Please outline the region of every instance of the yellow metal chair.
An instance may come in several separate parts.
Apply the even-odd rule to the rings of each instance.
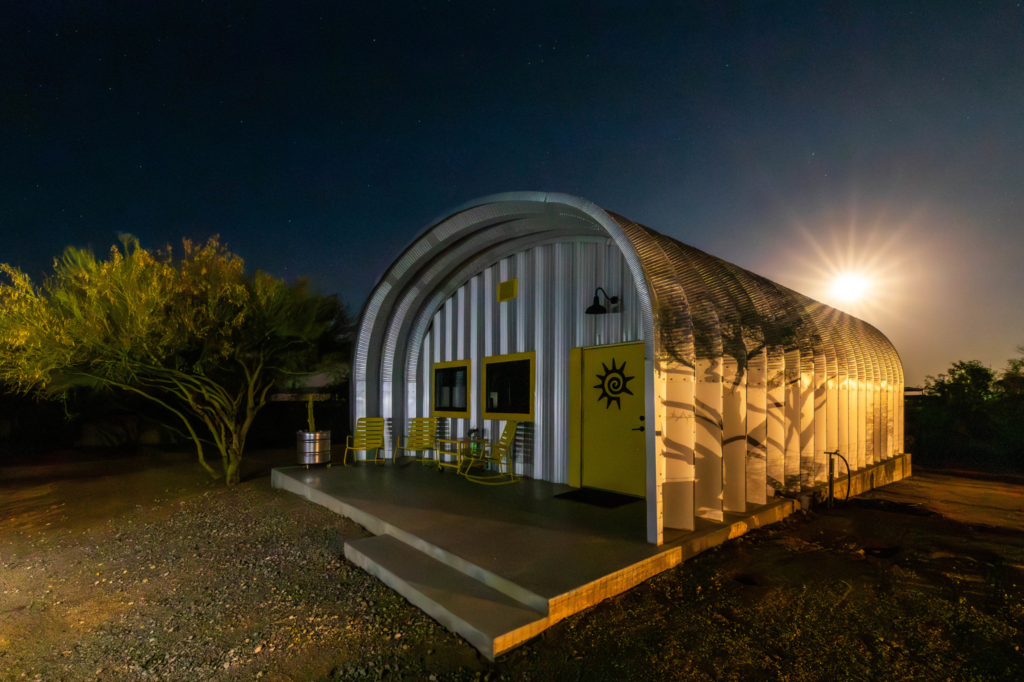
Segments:
[[[415,453],[421,453],[429,451],[435,452],[435,458],[420,457],[420,461],[424,464],[436,464],[437,446],[437,418],[414,418],[410,420],[409,435],[405,437],[405,442],[403,446],[401,437],[398,445],[395,449],[395,456],[397,460],[398,449],[413,453],[411,457],[416,457]]]
[[[468,480],[485,485],[499,485],[519,482],[522,478],[514,473],[514,465],[511,457],[518,421],[507,421],[498,442],[485,444],[477,456],[467,456],[462,459],[465,465],[464,470],[459,470]],[[494,465],[492,470],[479,473],[472,473],[473,467],[482,467],[489,464]]]
[[[384,434],[385,422],[384,418],[364,417],[358,419],[354,435],[348,436],[343,461],[344,466],[347,462],[347,455],[350,450],[357,451],[374,451],[374,457],[371,461],[375,463],[382,463],[386,461],[381,454],[384,449]]]

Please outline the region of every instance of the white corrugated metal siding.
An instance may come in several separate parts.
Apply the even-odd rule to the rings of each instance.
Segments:
[[[430,416],[430,363],[471,358],[471,419],[451,419],[451,434],[463,436],[471,429],[482,429],[487,438],[497,438],[504,422],[480,419],[481,357],[536,351],[535,420],[517,451],[517,469],[526,476],[558,482],[566,482],[569,421],[567,400],[569,375],[568,356],[571,347],[640,341],[644,339],[642,317],[636,287],[621,251],[607,238],[577,238],[563,242],[536,246],[505,258],[472,277],[440,306],[418,352],[419,362],[415,387],[417,416]],[[605,315],[585,315],[598,286],[621,300]],[[518,280],[517,298],[499,304],[495,293],[498,283],[514,278]]]

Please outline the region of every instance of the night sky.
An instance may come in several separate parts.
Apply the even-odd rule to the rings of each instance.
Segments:
[[[378,276],[427,222],[469,199],[500,191],[537,190],[571,193],[831,304],[830,280],[838,269],[862,270],[875,283],[863,304],[841,306],[878,326],[897,345],[912,386],[957,360],[975,358],[1000,369],[1024,337],[1024,10],[1019,2],[736,3],[648,3],[496,2],[68,2],[13,0],[0,13],[0,258],[39,277],[68,243],[106,251],[121,231],[133,232],[152,248],[217,234],[250,265],[289,279],[305,274],[323,293],[338,293],[356,314]]]

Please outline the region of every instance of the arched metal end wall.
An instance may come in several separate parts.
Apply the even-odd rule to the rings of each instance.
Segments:
[[[903,372],[894,347],[877,329],[860,320],[573,196],[548,193],[509,193],[485,197],[460,206],[426,227],[379,280],[363,310],[358,329],[353,367],[353,416],[385,416],[398,426],[417,413],[417,380],[424,344],[439,311],[466,295],[467,283],[495,264],[546,245],[610,240],[621,254],[633,285],[639,316],[636,338],[644,340],[647,375],[647,413],[655,415],[657,428],[647,430],[648,541],[662,543],[664,528],[693,529],[696,516],[722,521],[724,512],[744,510],[778,494],[798,492],[826,479],[827,451],[840,450],[856,470],[891,457],[903,450]],[[549,468],[533,471],[536,477],[564,481],[564,473]]]

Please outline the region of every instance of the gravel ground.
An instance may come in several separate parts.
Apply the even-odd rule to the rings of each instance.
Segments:
[[[342,559],[345,540],[367,536],[357,525],[289,493],[271,490],[265,476],[232,489],[179,487],[104,522],[81,527],[42,519],[74,519],[74,499],[61,503],[62,517],[41,515],[33,524],[20,523],[18,514],[0,520],[0,680],[587,680],[693,679],[716,680],[1024,679],[1024,532],[964,524],[887,502],[889,507],[848,506],[827,512],[803,514],[740,538],[561,623],[493,664],[381,583]]]
[[[265,480],[179,502],[166,520],[148,523],[143,510],[100,528],[35,540],[31,536],[5,541],[0,552],[0,678],[55,680],[125,679],[289,679],[287,671],[297,668],[303,679],[327,673],[345,662],[345,652],[358,652],[359,669],[387,673],[398,667],[397,659],[416,642],[431,640],[461,648],[466,646],[371,577],[342,560],[344,539],[366,536],[356,525],[288,494],[270,490]],[[323,667],[303,657],[323,658],[323,650],[331,651]]]

